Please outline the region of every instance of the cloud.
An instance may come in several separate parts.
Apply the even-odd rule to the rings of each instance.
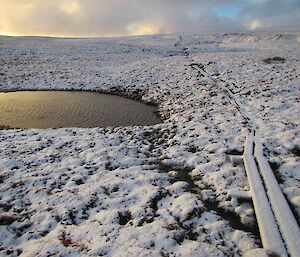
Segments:
[[[257,0],[253,3],[249,2],[241,13],[239,18],[240,18],[244,21],[245,27],[250,28],[255,24],[258,25],[253,27],[256,29],[261,29],[266,30],[274,28],[274,29],[278,28],[279,29],[281,28],[289,30],[300,30],[300,0]]]
[[[0,0],[0,33],[18,35],[39,35],[62,36],[102,36],[125,35],[148,34],[190,31],[234,31],[252,29],[261,29],[284,24],[288,26],[300,24],[300,17],[298,0],[182,0],[67,0],[49,0],[45,1],[35,0]]]

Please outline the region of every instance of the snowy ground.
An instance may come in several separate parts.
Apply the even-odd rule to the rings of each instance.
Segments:
[[[295,212],[300,214],[299,133],[300,43],[300,33],[223,34],[183,34],[183,41],[179,42],[179,35],[122,38],[88,39],[14,38],[0,36],[0,91],[32,89],[54,89],[91,90],[119,94],[156,104],[165,123],[153,126],[141,127],[79,129],[75,128],[39,130],[1,130],[0,136],[0,255],[7,256],[219,256],[240,256],[249,250],[260,247],[252,203],[246,200],[240,201],[231,196],[232,191],[249,189],[244,167],[230,162],[229,154],[242,154],[248,124],[231,101],[227,93],[216,86],[209,78],[200,76],[192,65],[199,64],[216,80],[226,82],[227,86],[255,118],[264,139],[265,154],[270,161],[279,181]],[[284,63],[274,60],[263,60],[278,56],[284,58]]]

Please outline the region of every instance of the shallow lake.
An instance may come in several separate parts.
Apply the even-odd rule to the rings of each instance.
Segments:
[[[145,125],[150,125],[157,124],[161,122],[159,118],[155,113],[155,107],[134,100],[118,96],[97,93],[93,92],[49,91],[21,91],[17,92],[0,93],[0,126],[7,126],[13,128],[36,128],[83,127],[81,128],[94,127],[122,126]]]

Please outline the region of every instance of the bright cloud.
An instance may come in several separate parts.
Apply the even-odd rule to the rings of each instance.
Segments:
[[[14,35],[39,35],[62,36],[101,36],[124,35],[134,35],[164,33],[183,31],[233,31],[265,29],[278,26],[297,27],[300,22],[300,0],[294,0],[209,0],[95,0],[0,0],[0,33]]]
[[[80,6],[78,2],[76,1],[62,1],[61,6],[60,4],[60,9],[64,12],[69,15],[73,15],[77,14],[80,10]]]
[[[132,23],[128,25],[127,28],[126,28],[129,33],[129,34],[134,35],[145,35],[156,34],[160,33],[161,29],[159,25],[157,25],[154,23]]]
[[[262,27],[262,23],[258,20],[254,20],[252,21],[251,21],[249,25],[250,25],[250,29],[253,30],[254,30],[258,29]]]

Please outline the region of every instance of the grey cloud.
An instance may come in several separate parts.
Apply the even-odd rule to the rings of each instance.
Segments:
[[[37,34],[81,36],[127,35],[137,33],[163,33],[189,31],[233,31],[248,30],[253,21],[260,21],[260,29],[268,28],[282,24],[293,26],[300,24],[300,13],[299,15],[300,4],[298,0],[253,0],[249,1],[243,0],[143,0],[57,0],[45,1],[25,0],[22,2],[27,2],[33,4],[29,15],[21,15],[17,19],[12,15],[0,14],[0,28],[10,28],[18,33],[31,34]],[[225,8],[236,4],[240,5],[242,9],[239,15],[231,17],[219,16],[215,11],[216,6]],[[9,5],[18,5],[19,0],[0,0]],[[71,8],[68,12],[68,4]]]
[[[251,3],[251,1],[247,4],[242,12],[238,18],[242,20],[246,26],[253,20],[259,20],[262,24],[260,29],[264,30],[281,28],[288,30],[300,30],[300,0],[266,0],[264,1],[260,1],[256,3]]]

